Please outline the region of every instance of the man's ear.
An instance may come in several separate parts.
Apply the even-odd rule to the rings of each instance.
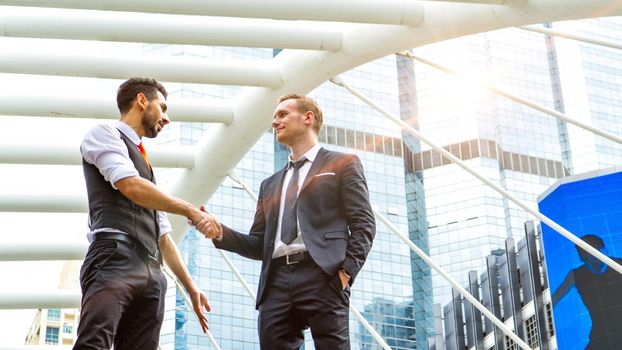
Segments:
[[[149,104],[149,100],[148,99],[144,93],[141,92],[137,94],[136,99],[136,103],[144,110],[146,109],[148,104]]]
[[[305,123],[307,123],[312,124],[315,120],[315,116],[313,112],[311,111],[307,111],[304,115],[304,119]]]

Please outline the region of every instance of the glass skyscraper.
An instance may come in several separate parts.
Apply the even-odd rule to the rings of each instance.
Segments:
[[[545,35],[516,28],[509,28],[433,44],[413,50],[413,54],[462,73],[461,80],[417,61],[413,68],[401,67],[413,77],[401,84],[416,87],[413,100],[404,99],[415,112],[405,119],[422,132],[473,168],[535,209],[536,197],[561,177],[618,164],[622,161],[620,145],[560,121],[548,115],[477,87],[476,82],[483,81],[611,133],[622,134],[621,103],[622,54],[614,49]],[[503,247],[506,237],[520,238],[524,222],[531,218],[529,214],[426,146],[405,138],[405,160],[409,183],[409,221],[411,225],[411,236],[421,233],[422,247],[428,247],[431,257],[463,285],[468,285],[467,277],[470,270],[485,271],[485,258],[491,251]],[[622,29],[622,21],[618,17],[549,24],[545,26],[558,30],[609,41],[619,40]],[[451,289],[448,282],[432,271],[432,290],[421,288],[415,291],[415,314],[430,316],[430,309],[417,310],[418,306],[429,307],[431,303],[444,305],[451,301]],[[429,320],[417,326],[419,345],[424,341],[422,333],[432,324]],[[413,273],[425,276],[425,268],[421,269],[414,258]],[[423,278],[422,287],[429,283]]]
[[[535,110],[469,85],[474,81],[484,81],[608,131],[621,134],[622,54],[612,49],[555,38],[515,28],[510,28],[441,42],[414,49],[412,53],[468,75],[464,81],[413,60],[390,56],[368,63],[342,74],[343,80],[453,153],[478,171],[535,208],[535,198],[557,179],[569,175],[621,163],[622,155],[618,144],[582,131]],[[469,270],[484,271],[486,255],[503,246],[507,237],[520,237],[527,213],[378,114],[343,89],[327,82],[310,92],[324,110],[325,124],[319,138],[323,147],[359,155],[365,168],[372,204],[464,286]],[[451,301],[450,285],[425,265],[380,221],[370,257],[353,287],[351,302],[395,349],[427,349],[427,338],[433,336],[433,304]],[[208,296],[213,309],[209,316],[210,330],[223,349],[258,349],[254,303],[211,243],[191,230],[179,245],[192,275]],[[162,337],[162,349],[211,349],[209,338],[203,335],[191,309],[172,287]],[[234,173],[256,193],[262,180],[284,166],[288,151],[277,144],[267,124],[266,132],[235,168]],[[227,178],[206,205],[225,225],[246,232],[251,226],[256,204],[237,183]],[[188,46],[148,45],[145,50],[156,54],[272,60],[273,49],[212,48]],[[622,19],[612,18],[551,24],[553,28],[614,41],[622,34]],[[230,86],[167,85],[170,93],[186,97],[231,98],[241,88]],[[209,125],[196,123],[174,123],[158,141],[186,145],[195,144]],[[258,280],[260,264],[226,252],[255,292]],[[353,349],[377,349],[381,348],[352,316],[350,326]],[[166,178],[178,170],[158,171],[158,179],[166,185]],[[305,349],[314,348],[309,336]]]

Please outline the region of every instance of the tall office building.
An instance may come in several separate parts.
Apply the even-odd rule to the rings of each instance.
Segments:
[[[77,326],[79,318],[79,309],[38,309],[24,341],[26,345],[70,345],[74,343],[77,335]],[[79,275],[80,263],[76,261],[66,261],[63,266],[60,274],[59,289],[79,289],[78,280]]]
[[[543,113],[481,89],[471,83],[483,81],[611,133],[622,134],[620,93],[622,88],[619,82],[622,76],[621,53],[614,49],[553,37],[516,28],[510,28],[451,40],[415,49],[413,54],[463,73],[463,78],[459,79],[417,61],[412,69],[401,67],[413,76],[402,85],[415,87],[413,100],[403,99],[417,111],[404,119],[470,166],[535,209],[536,197],[557,179],[568,175],[607,167],[621,162],[620,145],[560,121]],[[505,238],[520,238],[523,222],[531,218],[528,213],[488,187],[459,167],[446,161],[426,145],[404,139],[407,177],[412,180],[409,187],[409,222],[415,222],[411,227],[411,237],[421,239],[435,261],[463,285],[468,285],[468,270],[483,272],[486,268],[484,257],[492,251],[504,247]],[[557,23],[548,26],[558,30],[615,42],[622,32],[622,21],[618,17]],[[453,299],[448,282],[432,271],[432,289],[415,290],[415,314],[431,315],[431,309],[418,310],[418,306],[429,307],[431,303],[447,304]],[[418,341],[423,341],[424,334],[431,322],[417,324]],[[417,264],[414,259],[413,274],[426,274]]]

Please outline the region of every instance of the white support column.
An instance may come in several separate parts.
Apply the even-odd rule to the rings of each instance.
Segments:
[[[121,55],[63,54],[45,52],[25,51],[17,51],[4,47],[0,55],[0,72],[7,73],[53,75],[81,77],[90,77],[110,79],[125,79],[132,76],[147,76],[166,82],[175,82],[255,86],[263,86],[273,88],[281,87],[282,82],[279,70],[271,61],[245,61],[200,59],[192,57],[166,57],[154,55],[147,55],[125,56]]]
[[[226,19],[192,16],[164,16],[157,14],[125,14],[106,12],[49,10],[37,9],[26,12],[21,8],[0,11],[0,36],[13,37],[116,41],[129,42],[251,47],[322,50],[340,50],[342,36],[340,31],[319,26],[302,26],[297,23],[266,20]]]
[[[87,251],[88,245],[84,239],[84,242],[39,242],[17,243],[3,242],[0,246],[0,261],[41,261],[64,260],[83,260]]]
[[[104,98],[94,97],[90,98],[67,96],[62,97],[49,95],[0,94],[0,115],[70,118],[86,118],[119,119],[120,114],[113,94]],[[232,122],[234,117],[232,101],[211,99],[179,98],[172,96],[167,102],[169,108],[168,113],[173,122],[190,122],[221,123],[228,124]]]
[[[58,290],[31,292],[18,292],[10,293],[0,292],[0,310],[5,309],[36,309],[41,308],[45,309],[56,308],[60,309],[64,308],[73,309],[80,307],[81,294],[79,290],[62,290]]]
[[[529,31],[550,35],[583,42],[596,45],[608,47],[616,49],[622,49],[622,44],[617,43],[609,41],[602,40],[565,32],[555,30],[543,27],[533,26],[523,26],[518,28]]]
[[[78,145],[71,146],[67,145],[62,146],[56,145],[26,145],[4,144],[0,141],[0,164],[35,164],[58,165],[82,165],[82,159]],[[154,167],[175,168],[183,168],[190,169],[194,167],[195,159],[195,148],[190,146],[183,146],[169,147],[158,146],[149,148],[149,160]]]
[[[93,1],[71,0],[0,0],[0,5],[44,7],[114,11],[146,12],[176,14],[234,17],[263,18],[290,20],[303,20],[387,24],[406,25],[415,26],[423,21],[423,4],[417,1],[405,0],[351,0],[341,1],[325,0],[303,1],[271,0],[258,1],[254,0],[239,0],[217,1],[191,0],[180,1],[174,0],[115,0]]]
[[[32,194],[0,194],[0,212],[28,212],[51,213],[86,213],[88,210],[87,200],[86,196],[68,195]]]

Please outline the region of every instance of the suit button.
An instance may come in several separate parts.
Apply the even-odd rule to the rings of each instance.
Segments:
[[[270,243],[272,246],[274,244],[274,240],[271,240]]]

